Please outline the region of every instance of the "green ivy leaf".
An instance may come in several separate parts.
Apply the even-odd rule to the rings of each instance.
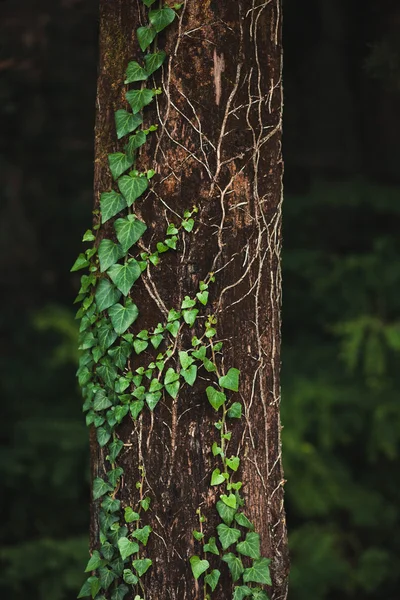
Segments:
[[[203,292],[198,292],[196,295],[197,298],[201,304],[206,305],[208,301],[209,293],[208,291],[201,291]]]
[[[134,135],[129,137],[129,139],[128,143],[125,147],[126,152],[129,157],[133,157],[134,158],[136,150],[146,143],[146,135],[144,131],[140,131]]]
[[[147,498],[142,499],[140,503],[144,511],[145,509],[146,513],[149,508],[151,501],[150,497],[145,497]]]
[[[141,275],[141,271],[139,266],[136,260],[132,258],[122,265],[118,264],[113,265],[108,269],[107,273],[118,289],[126,296],[128,295],[130,290],[132,286],[135,282]]]
[[[139,521],[140,517],[140,515],[134,511],[133,511],[131,507],[126,507],[124,512],[124,516],[126,523],[129,523]]]
[[[254,559],[260,558],[260,537],[257,533],[249,532],[246,536],[245,540],[237,544],[236,548],[239,553]]]
[[[199,311],[198,309],[191,309],[187,310],[183,310],[183,316],[184,320],[188,325],[192,327],[195,323],[196,317]]]
[[[253,590],[253,588],[249,588],[248,586],[236,586],[234,589],[234,593],[233,600],[243,600],[243,598],[247,597],[252,596]]]
[[[210,565],[208,561],[206,560],[201,560],[200,557],[196,556],[192,556],[190,559],[190,563],[192,570],[193,576],[197,579],[208,569]]]
[[[127,342],[123,341],[120,346],[115,347],[108,350],[108,353],[117,368],[123,370],[125,367],[128,358],[130,354],[130,346]]]
[[[86,567],[85,572],[89,572],[95,570],[100,566],[102,565],[103,561],[98,551],[96,550],[95,550],[92,555],[88,562]]]
[[[138,579],[136,575],[134,575],[132,571],[129,569],[124,569],[123,574],[123,578],[126,583],[130,585],[135,585],[138,583]]]
[[[142,0],[144,4],[148,7],[149,7],[157,0]]]
[[[181,307],[182,309],[186,309],[193,308],[196,304],[196,300],[192,299],[188,296],[185,296],[184,300],[182,302]]]
[[[143,123],[143,119],[141,115],[137,114],[135,115],[123,109],[115,111],[115,121],[118,139],[120,139],[133,131],[140,125]]]
[[[109,446],[108,451],[109,449],[109,453],[110,461],[114,462],[121,451],[123,447],[123,443],[120,439],[115,439]]]
[[[219,385],[223,388],[233,391],[237,392],[239,387],[239,377],[240,371],[235,368],[230,368],[226,375],[219,378]]]
[[[177,336],[180,326],[180,325],[179,321],[172,321],[174,322],[167,323],[166,329],[169,331],[174,338]]]
[[[132,61],[128,63],[126,74],[126,78],[124,82],[126,84],[132,83],[138,81],[143,81],[147,79],[148,75],[146,71],[135,61]]]
[[[148,392],[145,397],[147,403],[150,410],[153,411],[161,398],[162,395],[161,392]]]
[[[96,431],[96,435],[98,443],[99,443],[100,447],[104,447],[107,444],[111,437],[111,433],[104,428],[102,427],[98,427]]]
[[[78,257],[73,265],[70,270],[70,272],[75,272],[81,269],[85,268],[89,266],[89,262],[86,257],[82,252]]]
[[[144,340],[136,339],[135,339],[133,343],[134,349],[137,355],[138,354],[139,354],[147,349],[148,345],[148,342]]]
[[[121,248],[112,241],[107,239],[103,239],[100,244],[98,249],[98,253],[100,262],[100,271],[103,272],[107,270],[111,266],[117,262],[122,255]]]
[[[131,403],[130,407],[130,411],[133,419],[136,420],[138,417],[144,406],[144,402],[142,400],[138,400]]]
[[[125,585],[124,584],[120,584],[117,588],[114,589],[111,595],[111,600],[123,600],[123,599],[129,591],[129,588]]]
[[[233,528],[228,527],[226,524],[222,523],[217,526],[217,530],[220,542],[222,546],[223,550],[225,550],[231,545],[236,542],[240,538],[241,534],[240,530]]]
[[[94,398],[93,405],[93,410],[98,411],[104,410],[112,406],[112,403],[107,396],[107,395],[104,389],[99,389],[96,393]]]
[[[113,328],[111,324],[105,321],[98,330],[98,338],[100,347],[105,350],[113,344],[117,337],[117,335]]]
[[[116,576],[111,569],[105,568],[106,567],[99,569],[99,573],[101,586],[104,590],[108,589],[109,587],[116,578]]]
[[[124,307],[120,304],[116,304],[111,307],[108,312],[111,319],[112,324],[116,333],[119,335],[123,334],[133,323],[137,318],[139,314],[137,306],[129,299],[127,299]]]
[[[236,509],[237,505],[237,500],[235,495],[231,493],[232,494],[226,495],[221,495],[221,499],[224,504],[231,508]]]
[[[234,402],[231,406],[227,412],[227,416],[230,418],[241,418],[242,414],[242,407],[241,403],[237,402]]]
[[[197,366],[192,364],[189,368],[181,371],[181,374],[183,378],[188,385],[193,386],[194,383],[197,377]]]
[[[168,8],[162,8],[158,9],[149,11],[149,19],[151,24],[154,28],[157,33],[161,31],[174,21],[176,14],[172,9]]]
[[[219,570],[215,569],[213,570],[212,570],[210,574],[206,575],[205,579],[205,583],[209,585],[212,591],[214,591],[218,583],[221,574]]]
[[[117,180],[119,176],[131,167],[133,163],[133,160],[127,157],[124,153],[118,152],[119,153],[109,154],[108,159],[110,170],[112,174],[114,180]]]
[[[163,336],[160,334],[156,335],[151,337],[151,342],[154,348],[157,349],[163,340]]]
[[[194,360],[186,351],[180,351],[179,354],[179,360],[182,367],[182,369],[187,369],[193,364]]]
[[[244,568],[241,559],[232,553],[228,553],[222,557],[222,560],[227,563],[232,576],[233,582],[236,582],[244,572]]]
[[[117,302],[121,296],[121,293],[117,290],[115,286],[110,283],[107,279],[101,279],[97,287],[95,297],[98,310],[102,311],[108,308]]]
[[[148,75],[150,75],[160,68],[164,61],[166,57],[166,53],[163,51],[159,51],[153,54],[147,54],[144,58],[145,65],[145,69]]]
[[[98,578],[94,576],[88,578],[81,588],[79,593],[77,597],[78,599],[80,598],[87,597],[92,595],[92,583],[99,580],[98,579]]]
[[[113,558],[114,554],[114,547],[110,543],[106,541],[101,547],[100,549],[103,556],[107,561],[109,561]]]
[[[100,203],[102,223],[103,224],[111,218],[126,208],[127,205],[124,197],[113,190],[111,191],[102,193],[100,197]]]
[[[117,377],[117,371],[115,367],[109,358],[106,358],[101,360],[101,365],[97,367],[96,373],[102,378],[107,387],[113,389],[115,380]]]
[[[182,221],[182,226],[186,231],[190,233],[193,229],[194,225],[194,220],[191,218],[187,219],[186,221],[186,219]]]
[[[115,221],[114,226],[116,232],[117,238],[121,245],[123,251],[126,252],[130,249],[132,245],[136,243],[147,229],[147,226],[134,215],[129,215],[124,218],[120,218]]]
[[[241,526],[245,527],[252,530],[254,529],[254,526],[248,518],[242,513],[236,513],[235,518],[236,522]]]
[[[102,479],[98,477],[94,479],[93,484],[93,499],[96,500],[98,499],[108,492],[112,491],[113,489],[111,486]]]
[[[264,591],[259,588],[252,588],[252,600],[269,600],[269,598],[265,591]]]
[[[204,534],[198,531],[194,530],[192,532],[194,538],[198,541],[202,540],[204,538]]]
[[[125,175],[118,180],[118,185],[121,192],[125,198],[128,206],[131,206],[135,201],[138,198],[147,190],[148,186],[148,182],[147,178],[143,177],[134,177],[127,175]]]
[[[157,35],[157,31],[153,27],[147,26],[137,28],[137,36],[140,47],[143,53],[153,41]]]
[[[223,474],[222,475],[220,469],[216,468],[213,472],[211,478],[211,484],[212,486],[219,485],[225,482],[225,478]]]
[[[118,540],[118,546],[121,556],[122,559],[124,560],[133,554],[137,553],[139,550],[139,545],[135,542],[131,542],[128,538],[124,537],[123,537]]]
[[[137,539],[145,546],[147,545],[148,539],[152,530],[151,526],[147,525],[142,528],[137,529],[133,531],[132,536]]]
[[[115,489],[116,486],[118,481],[124,472],[124,471],[121,467],[117,467],[117,468],[111,470],[107,472],[107,476],[110,483]]]
[[[218,549],[216,545],[216,541],[215,537],[211,537],[208,542],[208,543],[205,544],[203,550],[205,551],[203,552],[208,552],[212,553],[216,555],[219,555],[219,553]]]
[[[218,391],[214,388],[210,386],[209,385],[206,389],[206,391],[207,397],[212,407],[217,411],[226,401],[226,397],[224,393]]]
[[[134,114],[138,113],[146,106],[151,103],[153,98],[155,94],[153,90],[145,88],[140,89],[131,90],[126,93],[126,99],[130,105]]]
[[[107,512],[118,512],[120,509],[120,501],[110,496],[106,496],[101,504],[101,507]]]
[[[239,457],[235,456],[230,457],[232,458],[227,458],[226,461],[227,466],[232,470],[236,472],[237,471],[239,467],[240,461]]]
[[[216,505],[217,510],[221,518],[227,525],[231,525],[234,519],[235,514],[237,510],[228,506],[220,500],[219,500]]]
[[[252,565],[250,568],[246,568],[243,575],[243,579],[245,583],[249,582],[253,582],[263,584],[272,585],[269,568],[270,559],[264,558],[259,558],[258,560],[254,560]]]
[[[139,559],[135,560],[132,562],[133,566],[138,574],[139,578],[140,577],[145,574],[152,564],[152,560],[147,558],[145,559]]]

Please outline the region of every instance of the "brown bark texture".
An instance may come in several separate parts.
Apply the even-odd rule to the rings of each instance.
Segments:
[[[281,138],[282,110],[281,0],[187,0],[174,23],[159,35],[158,46],[168,53],[162,71],[155,72],[154,85],[164,91],[144,113],[146,126],[159,122],[159,130],[150,136],[141,153],[138,168],[156,170],[150,192],[135,203],[135,211],[148,226],[143,245],[150,247],[163,238],[167,224],[195,205],[199,208],[194,231],[183,235],[176,253],[171,252],[134,286],[133,297],[141,312],[133,330],[150,329],[165,318],[169,308],[179,308],[183,297],[198,292],[198,282],[214,271],[217,280],[211,286],[208,310],[217,316],[218,339],[224,340],[222,369],[240,368],[240,391],[235,397],[243,403],[245,416],[230,427],[233,433],[227,453],[241,456],[239,475],[244,484],[245,512],[260,534],[262,555],[272,559],[271,570],[273,585],[268,594],[275,600],[287,598],[288,555],[283,497],[279,405],[281,279],[280,274],[282,176]],[[190,569],[189,556],[201,553],[201,543],[193,539],[192,531],[198,527],[196,508],[200,507],[207,519],[204,525],[207,540],[220,520],[215,509],[216,489],[210,487],[210,473],[219,464],[211,452],[212,443],[218,439],[214,424],[216,416],[205,395],[209,374],[201,369],[194,388],[184,386],[176,400],[166,396],[153,413],[145,410],[136,422],[126,420],[117,432],[126,445],[118,460],[126,473],[118,496],[125,507],[137,503],[138,466],[144,465],[152,509],[144,515],[154,531],[145,550],[154,563],[144,577],[146,600],[198,600],[204,596]],[[123,150],[115,135],[114,110],[126,107],[124,78],[128,61],[143,58],[134,31],[145,22],[147,9],[137,0],[100,0],[100,57],[95,134],[95,206],[101,193],[113,187],[107,161],[108,153]],[[232,599],[232,584],[227,565],[214,556],[223,576],[213,596],[221,600]],[[92,475],[102,477],[108,468],[104,454],[91,436]],[[97,503],[92,503],[91,548],[98,547]],[[155,359],[151,352],[131,360],[131,369]],[[186,348],[191,341],[186,334],[177,339],[177,350]],[[112,236],[112,225],[104,229],[107,237]]]

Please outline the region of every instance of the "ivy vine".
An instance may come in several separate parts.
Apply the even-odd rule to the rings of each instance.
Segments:
[[[143,556],[142,550],[147,544],[153,529],[146,522],[146,514],[151,508],[151,499],[145,486],[145,473],[143,465],[138,464],[137,499],[135,506],[122,507],[118,496],[123,470],[117,462],[124,445],[118,436],[118,427],[126,417],[137,420],[144,409],[154,411],[163,395],[176,399],[183,385],[193,386],[200,368],[205,369],[214,381],[206,389],[207,400],[218,416],[214,426],[218,433],[210,451],[218,462],[211,475],[210,486],[218,488],[219,498],[215,506],[220,519],[215,535],[206,540],[202,529],[207,516],[197,509],[198,528],[192,531],[200,551],[189,559],[194,578],[203,578],[205,600],[209,599],[219,583],[221,561],[227,564],[233,583],[233,600],[268,600],[267,592],[253,584],[270,585],[269,559],[260,555],[260,537],[243,511],[244,500],[240,493],[242,482],[236,479],[241,457],[227,454],[232,433],[227,425],[242,418],[242,405],[231,396],[239,390],[239,369],[231,368],[226,372],[220,371],[222,343],[217,341],[216,316],[203,313],[205,325],[201,336],[191,335],[191,347],[176,354],[176,340],[184,328],[193,328],[201,310],[207,308],[210,284],[215,280],[211,272],[200,283],[195,297],[185,296],[180,306],[170,310],[165,321],[152,329],[134,333],[132,327],[139,317],[139,310],[130,296],[132,288],[143,272],[158,266],[165,252],[176,250],[182,230],[189,234],[194,229],[197,207],[185,211],[179,223],[169,223],[164,237],[152,250],[140,251],[138,243],[148,227],[134,212],[135,203],[149,189],[155,170],[137,171],[136,164],[138,153],[150,134],[157,130],[157,124],[143,129],[143,110],[162,89],[146,87],[148,80],[163,64],[167,54],[157,48],[157,34],[173,22],[182,4],[151,9],[156,0],[141,0],[149,8],[148,25],[137,28],[137,38],[144,55],[143,64],[133,61],[127,65],[125,85],[141,83],[139,88],[128,89],[125,97],[132,110],[118,109],[114,115],[118,141],[129,136],[122,152],[112,153],[107,157],[115,188],[100,194],[100,211],[94,211],[99,222],[84,234],[83,242],[95,244],[77,257],[71,271],[86,269],[76,301],[82,304],[76,315],[80,322],[80,360],[77,376],[83,395],[87,426],[95,426],[98,445],[104,449],[110,468],[104,477],[95,477],[92,488],[94,500],[99,502],[99,548],[93,551],[85,571],[90,574],[77,598],[90,597],[97,600],[122,600],[129,593],[135,594],[134,600],[145,600],[146,592],[142,578],[152,568],[152,559]],[[151,347],[158,352],[153,361],[132,371],[130,361],[131,355],[139,355]],[[113,240],[97,235],[102,226],[113,218]],[[154,51],[147,50],[154,42]]]

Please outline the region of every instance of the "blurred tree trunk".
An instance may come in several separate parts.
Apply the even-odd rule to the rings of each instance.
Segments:
[[[224,368],[235,367],[242,371],[238,398],[245,406],[245,418],[235,421],[229,451],[241,456],[240,478],[244,483],[245,511],[261,535],[261,554],[272,559],[272,599],[287,598],[288,560],[283,495],[279,412],[280,326],[281,285],[280,276],[282,169],[281,146],[281,0],[187,1],[173,25],[160,35],[159,46],[167,51],[167,61],[154,82],[164,90],[157,100],[161,125],[141,154],[139,167],[156,169],[152,194],[138,206],[139,215],[148,225],[148,239],[161,240],[168,221],[174,220],[169,208],[180,214],[195,205],[199,208],[194,232],[185,234],[177,252],[166,255],[162,267],[154,269],[151,281],[146,275],[134,289],[134,299],[140,310],[140,329],[149,329],[164,319],[163,308],[179,308],[184,295],[197,293],[199,281],[214,270],[217,279],[210,289],[210,305],[218,320],[218,338],[224,341]],[[137,503],[138,465],[144,464],[152,505],[146,517],[154,532],[145,551],[153,560],[153,566],[144,577],[147,600],[192,600],[203,596],[190,570],[189,556],[200,553],[200,543],[193,539],[192,532],[198,525],[196,510],[199,506],[206,517],[206,538],[214,534],[219,519],[215,509],[215,488],[210,488],[210,474],[218,464],[209,449],[216,438],[215,415],[204,394],[209,373],[202,371],[193,389],[185,387],[176,400],[165,398],[152,413],[144,410],[137,423],[123,424],[117,433],[128,446],[118,459],[126,474],[119,496],[124,507]],[[106,154],[123,149],[115,137],[114,110],[126,107],[124,77],[128,61],[142,57],[134,32],[147,14],[142,4],[131,0],[100,0],[100,62],[98,83],[95,154],[95,203],[97,208],[100,193],[109,190],[112,184]],[[91,444],[92,477],[101,476],[107,468],[104,457],[93,436]],[[214,596],[226,600],[233,596],[227,564],[219,562],[222,577]],[[97,506],[92,506],[91,547],[98,547]],[[159,122],[156,107],[145,111],[146,125]],[[184,348],[186,340],[178,339],[179,348]]]

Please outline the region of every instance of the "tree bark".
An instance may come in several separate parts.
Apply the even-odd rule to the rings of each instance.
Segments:
[[[147,248],[163,237],[167,223],[194,205],[199,209],[193,233],[184,233],[176,253],[171,252],[134,287],[133,298],[141,313],[134,330],[150,329],[166,319],[165,310],[179,307],[185,295],[193,296],[198,290],[198,283],[210,272],[216,273],[207,310],[217,316],[218,338],[224,340],[222,369],[235,367],[241,370],[240,390],[236,397],[243,402],[245,417],[233,425],[229,452],[241,456],[240,477],[244,484],[245,511],[261,535],[261,553],[271,559],[273,585],[268,594],[275,600],[287,597],[288,556],[283,498],[279,404],[281,278],[280,273],[282,176],[281,137],[282,99],[281,72],[281,0],[244,0],[187,0],[174,23],[159,35],[159,45],[168,54],[162,70],[155,73],[154,84],[164,91],[145,112],[145,125],[161,123],[140,154],[139,168],[156,170],[151,191],[135,204],[135,212],[149,225],[143,241]],[[202,508],[206,538],[217,534],[216,488],[210,486],[210,474],[217,464],[210,447],[216,439],[215,414],[205,395],[209,374],[203,368],[193,389],[185,385],[176,400],[166,396],[153,413],[145,410],[136,422],[125,419],[117,433],[126,445],[118,460],[125,472],[118,496],[124,506],[133,506],[138,499],[139,464],[146,470],[146,486],[152,499],[151,508],[144,516],[154,531],[145,550],[154,563],[144,577],[147,600],[193,600],[203,598],[203,592],[190,571],[189,556],[201,553],[201,543],[193,539],[192,531],[198,527],[197,508]],[[148,12],[141,2],[130,0],[100,0],[100,58],[95,135],[95,204],[98,208],[100,193],[113,188],[106,155],[123,149],[115,135],[114,110],[127,107],[124,81],[127,62],[143,57],[134,34]],[[102,476],[109,468],[93,434],[91,438],[92,476]],[[214,596],[221,600],[232,598],[232,585],[227,565],[217,558],[222,577]],[[98,548],[98,503],[92,503],[91,548]],[[131,359],[132,370],[143,363],[143,355]],[[178,349],[184,349],[188,341],[184,335],[177,338]],[[147,353],[145,360],[149,363],[157,353]],[[107,237],[112,236],[112,226],[105,225]]]

